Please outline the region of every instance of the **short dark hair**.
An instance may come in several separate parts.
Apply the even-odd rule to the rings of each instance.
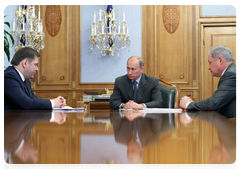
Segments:
[[[140,68],[144,66],[144,62],[142,58],[138,56],[131,56],[127,61],[127,63],[130,59],[134,58],[138,60],[139,62],[139,66]]]
[[[19,65],[19,63],[23,60],[27,58],[30,62],[34,60],[35,56],[40,57],[40,54],[35,50],[29,47],[24,47],[19,49],[18,49],[14,55],[11,61],[12,66],[13,65],[17,65],[15,66]]]

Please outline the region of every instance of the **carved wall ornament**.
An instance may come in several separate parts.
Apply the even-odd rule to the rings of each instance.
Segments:
[[[47,31],[48,32],[50,36],[55,37],[58,33],[60,29],[61,25],[62,18],[61,13],[60,5],[47,5],[45,17],[45,20]]]
[[[65,76],[63,74],[60,78],[60,80],[64,80],[65,78]]]
[[[163,23],[165,28],[168,33],[173,34],[177,29],[179,25],[180,17],[180,9],[179,5],[163,5],[162,15],[163,19]]]
[[[159,77],[160,79],[164,79],[164,76],[161,74],[159,74]]]
[[[183,79],[184,78],[184,74],[181,74],[179,77],[179,79]]]
[[[42,76],[42,80],[46,80],[46,77],[44,76]]]

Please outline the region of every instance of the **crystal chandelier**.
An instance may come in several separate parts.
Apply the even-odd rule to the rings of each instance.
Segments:
[[[15,46],[15,50],[16,52],[18,48],[25,47],[30,47],[34,49],[39,52],[41,50],[45,47],[43,38],[44,40],[45,35],[43,31],[42,19],[40,19],[40,5],[39,7],[38,14],[38,18],[36,17],[35,12],[35,6],[33,5],[19,5],[19,9],[15,11],[16,18],[13,19],[13,27],[12,34],[15,40],[17,38],[19,43]],[[17,21],[17,27],[15,30],[15,21]]]
[[[103,55],[101,56],[106,56],[106,50],[110,56],[114,56],[115,52],[118,51],[118,56],[120,56],[120,50],[122,50],[125,48],[129,47],[130,51],[130,47],[131,41],[129,37],[129,30],[125,20],[125,13],[123,10],[123,18],[121,23],[120,20],[120,16],[118,22],[115,16],[120,15],[120,14],[119,10],[112,9],[112,5],[108,5],[106,10],[100,10],[99,13],[99,18],[96,23],[96,13],[94,10],[94,20],[91,25],[91,34],[89,38],[90,40],[90,48],[89,46],[90,51],[93,51],[94,46],[95,48],[95,55],[98,48],[99,52]]]

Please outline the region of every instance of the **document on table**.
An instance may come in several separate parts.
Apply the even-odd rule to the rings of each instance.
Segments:
[[[182,113],[182,109],[178,109],[166,108],[144,108],[143,110],[139,110],[139,112],[146,113]]]
[[[53,112],[85,112],[85,108],[53,108]]]

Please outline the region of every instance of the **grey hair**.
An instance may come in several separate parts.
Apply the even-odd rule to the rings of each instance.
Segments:
[[[142,58],[138,56],[131,56],[127,61],[127,63],[130,59],[134,58],[138,60],[139,60],[139,66],[140,68],[144,66],[144,62]]]
[[[208,54],[208,55],[211,54],[213,59],[216,60],[220,57],[223,57],[227,63],[232,62],[234,62],[234,60],[232,52],[227,46],[223,45],[214,45],[216,46],[212,46],[209,51]]]

